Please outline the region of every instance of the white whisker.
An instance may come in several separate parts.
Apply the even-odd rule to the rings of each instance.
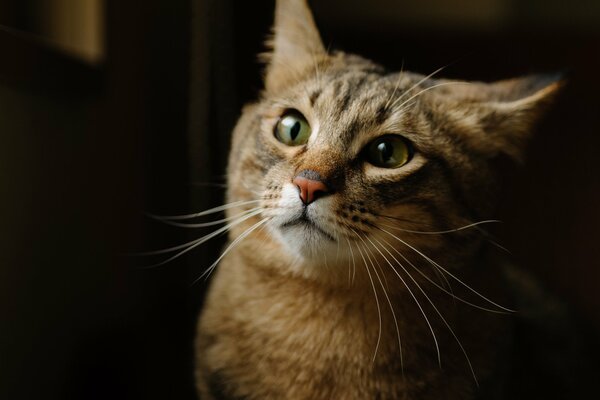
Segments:
[[[248,219],[260,214],[261,210],[256,210],[221,228],[211,233],[200,238],[184,244],[166,249],[148,252],[138,254],[141,255],[157,255],[172,252],[183,249],[175,255],[162,262],[145,267],[143,269],[151,268],[163,265],[175,259],[188,252],[194,248],[225,232]]]
[[[512,255],[511,251],[494,240],[489,237],[493,235],[491,235],[486,231],[479,227],[475,228],[486,237],[486,240],[494,246],[505,252]]]
[[[361,237],[361,242],[362,240],[364,245],[365,243],[365,251],[367,255],[367,257],[373,266],[373,269],[376,274],[375,267],[369,256],[370,253],[376,261],[376,257],[368,247],[366,243]],[[379,270],[383,276],[385,283],[385,287],[389,289],[388,283],[383,270],[378,261],[377,266]],[[377,273],[377,277],[379,278],[379,276]]]
[[[446,68],[446,66],[443,66],[428,75],[424,77],[412,86],[402,94],[399,98],[395,100],[391,107],[393,107],[409,93],[414,89],[424,82],[440,72]]]
[[[398,78],[392,93],[388,99],[386,103],[383,108],[384,110],[388,110],[388,108],[394,97],[398,89],[403,76],[404,76],[403,72],[405,71],[403,69],[404,65],[404,61],[403,59],[402,63]]]
[[[158,220],[179,220],[190,219],[207,215],[223,211],[228,209],[246,205],[253,204],[260,202],[262,200],[252,200],[248,201],[238,201],[226,204],[203,211],[195,213],[183,215],[165,216],[151,214],[147,214],[151,217]]]
[[[433,271],[436,276],[437,277],[444,282],[447,287],[448,287],[449,291],[453,293],[452,287],[449,281],[445,275],[441,273],[441,271],[434,267]],[[400,229],[396,227],[395,226],[382,223],[379,223],[380,226],[383,226],[395,229]],[[382,228],[378,227],[376,228],[380,229]]]
[[[470,302],[462,298],[447,290],[432,279],[420,269],[416,266],[398,250],[386,240],[382,238],[381,240],[395,251],[406,262],[417,272],[424,278],[440,290],[450,296],[454,299],[466,304],[472,307],[485,311],[493,313],[502,314],[507,314],[506,311],[495,310],[480,306],[476,304]]]
[[[408,291],[411,296],[416,303],[428,326],[432,335],[435,345],[438,359],[438,363],[441,368],[441,355],[438,341],[432,326],[425,312],[420,303],[413,292],[404,279],[393,266],[389,260],[383,255],[380,250],[378,250],[382,256],[388,263],[394,272],[399,278]],[[382,248],[387,251],[387,249],[382,244]]]
[[[355,279],[356,271],[356,264],[354,255],[350,241],[347,237],[346,238],[351,255],[352,262],[353,266],[352,273],[351,283],[354,283]]]
[[[398,343],[399,347],[400,359],[402,373],[404,376],[404,364],[402,346],[399,327],[393,306],[391,301],[375,268],[373,268],[381,287],[388,302],[394,321],[397,334]],[[368,236],[366,236],[367,239],[379,253],[383,256],[381,252],[374,243],[370,240]],[[370,259],[372,265],[374,264]],[[388,260],[384,256],[384,259]],[[379,262],[378,263],[379,266]]]
[[[382,228],[379,227],[377,228],[387,233],[397,240],[417,253],[434,266],[438,268],[452,278],[462,285],[470,291],[489,303],[501,309],[511,313],[515,311],[500,305],[484,296],[468,285],[461,280],[453,274],[434,261],[416,248],[392,233]]]
[[[378,314],[379,325],[378,336],[373,357],[372,362],[374,364],[376,357],[380,343],[381,339],[382,329],[382,324],[381,311],[376,289],[370,272],[365,258],[357,241],[357,250],[359,251],[369,278],[373,292],[375,297]],[[356,235],[360,238],[359,234],[352,230]]]
[[[476,222],[456,228],[452,229],[437,231],[419,231],[407,229],[391,225],[382,224],[382,225],[395,229],[405,232],[410,233],[428,235],[432,235],[452,233],[460,231],[479,226],[480,225],[492,223],[499,223],[502,221],[496,220],[484,220],[482,221]],[[393,219],[392,217],[380,216],[384,218]]]
[[[388,253],[389,253],[408,276],[427,300],[436,312],[448,329],[458,344],[462,352],[465,357],[473,377],[476,385],[479,386],[478,381],[471,362],[469,357],[464,347],[452,328],[436,306],[419,284],[399,261],[384,247]]]
[[[202,277],[206,276],[207,278],[214,269],[218,264],[229,252],[232,249],[240,242],[251,233],[270,219],[264,218],[247,229],[234,240],[225,250],[214,263],[192,283],[192,286],[199,281]]]
[[[468,82],[457,81],[453,82],[446,82],[438,84],[433,85],[429,87],[423,89],[414,95],[410,97],[405,101],[398,106],[398,110],[402,110],[402,107],[412,100],[424,93],[433,89],[444,86],[451,85],[463,84],[467,85],[471,84]],[[392,107],[396,107],[396,101],[392,106]]]
[[[172,220],[160,218],[159,220],[164,223],[168,225],[185,228],[196,228],[207,227],[222,224],[222,223],[232,221],[246,214],[263,208],[261,207],[255,207],[250,209],[249,209],[242,212],[233,216],[213,221],[202,223],[181,223],[172,221]]]

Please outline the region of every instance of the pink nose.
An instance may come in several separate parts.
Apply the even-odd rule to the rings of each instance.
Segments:
[[[292,181],[300,190],[300,198],[306,206],[329,192],[329,190],[325,183],[321,180],[320,175],[316,171],[308,170],[304,170],[297,175]]]

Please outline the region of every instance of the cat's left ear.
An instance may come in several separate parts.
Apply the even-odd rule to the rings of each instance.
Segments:
[[[277,0],[276,5],[272,39],[267,43],[272,47],[272,51],[266,54],[267,67],[265,79],[265,86],[268,92],[274,92],[301,78],[306,71],[317,63],[319,59],[326,55],[326,51],[323,45],[311,12],[305,0]]]
[[[460,116],[457,121],[465,129],[461,129],[463,135],[467,135],[469,143],[474,149],[487,156],[493,157],[499,154],[506,154],[517,161],[521,161],[528,140],[536,123],[548,109],[559,91],[564,86],[565,82],[562,74],[540,74],[486,84],[482,83],[473,83],[456,90],[453,95],[458,112]]]

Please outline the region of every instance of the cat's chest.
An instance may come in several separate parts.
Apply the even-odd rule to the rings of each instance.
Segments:
[[[198,343],[201,379],[207,391],[227,393],[230,398],[261,399],[276,398],[299,399],[325,399],[336,398],[357,399],[372,398],[391,399],[402,398],[411,393],[419,396],[410,398],[430,398],[425,394],[432,391],[439,395],[462,382],[440,384],[441,371],[437,367],[431,338],[419,334],[397,315],[395,320],[386,303],[378,303],[374,296],[346,289],[339,291],[321,290],[311,287],[253,282],[252,290],[241,291],[231,290],[238,284],[245,286],[249,282],[239,282],[239,275],[233,275],[225,266],[215,279],[201,323]],[[401,355],[399,347],[403,340],[405,344]]]

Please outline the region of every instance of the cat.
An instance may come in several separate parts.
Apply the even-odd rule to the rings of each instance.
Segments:
[[[533,126],[564,83],[556,75],[536,75],[490,83],[437,79],[437,71],[427,76],[404,71],[392,72],[360,56],[325,49],[306,0],[278,0],[262,93],[257,102],[245,106],[233,133],[229,165],[226,209],[230,242],[209,272],[215,272],[199,322],[196,344],[196,383],[201,399],[466,399],[499,396],[507,366],[513,326],[511,302],[501,263],[491,250],[482,226],[494,211],[499,175],[496,159],[506,158],[519,163]]]

